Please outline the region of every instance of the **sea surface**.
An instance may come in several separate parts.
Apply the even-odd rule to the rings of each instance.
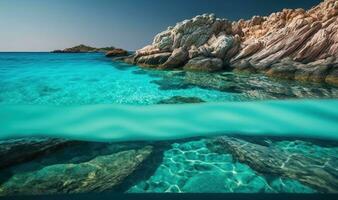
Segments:
[[[295,193],[338,192],[337,180],[338,174],[338,88],[326,85],[295,82],[272,79],[260,74],[238,74],[230,72],[223,72],[214,74],[176,71],[163,71],[148,69],[113,61],[99,53],[67,54],[35,53],[0,53],[0,122],[4,123],[0,129],[0,145],[5,144],[7,139],[13,139],[23,137],[51,137],[87,141],[85,146],[73,147],[22,163],[0,171],[0,175],[6,175],[7,179],[0,179],[0,197],[2,188],[13,187],[24,188],[18,180],[26,176],[38,179],[44,173],[54,173],[50,169],[54,166],[67,163],[76,164],[113,153],[117,141],[131,149],[146,143],[154,148],[152,155],[149,159],[118,186],[109,190],[117,192],[181,192],[230,193],[288,192]],[[318,171],[307,170],[312,167]]]

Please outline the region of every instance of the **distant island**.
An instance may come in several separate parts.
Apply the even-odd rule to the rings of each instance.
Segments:
[[[129,52],[123,49],[119,48],[112,47],[108,47],[98,48],[85,45],[81,44],[81,45],[76,46],[69,48],[68,48],[61,50],[55,50],[50,53],[105,53],[106,55],[106,57],[113,57],[128,56],[129,54]]]
[[[61,50],[55,50],[51,52],[53,53],[92,53],[105,52],[110,51],[115,49],[115,47],[108,47],[98,48],[85,45],[81,44],[81,45],[76,46],[69,48],[68,48]]]

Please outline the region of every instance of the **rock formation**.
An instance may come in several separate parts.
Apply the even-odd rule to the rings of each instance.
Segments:
[[[300,9],[286,9],[266,17],[255,16],[249,20],[241,20],[234,22],[224,19],[217,18],[212,14],[206,14],[181,22],[159,34],[155,37],[153,43],[137,51],[132,59],[128,58],[127,62],[153,68],[166,69],[181,68],[185,70],[214,72],[227,69],[232,70],[264,73],[270,76],[295,80],[321,82],[338,86],[338,0],[325,0],[317,6],[307,11]]]
[[[158,102],[157,104],[180,104],[197,103],[201,103],[205,102],[205,101],[197,97],[189,97],[177,96],[173,96],[173,97],[166,99],[164,99]]]
[[[295,179],[306,185],[310,186],[321,192],[338,193],[338,181],[337,179],[338,173],[335,167],[338,163],[336,157],[322,155],[318,156],[311,155],[319,152],[314,153],[314,149],[308,153],[305,152],[312,149],[309,147],[295,151],[288,147],[284,149],[272,145],[266,146],[245,141],[241,139],[230,137],[219,137],[211,142],[211,148],[219,152],[225,151],[232,154],[235,159],[250,166],[253,169],[264,174],[270,174]]]
[[[126,56],[128,55],[128,51],[118,48],[111,50],[106,52],[106,57],[115,57],[122,56]]]
[[[64,147],[67,145],[75,143],[70,141],[62,139],[42,138],[25,138],[21,139],[13,139],[4,141],[0,141],[0,169],[12,166],[12,165],[21,163],[22,162],[29,161],[41,155],[45,155],[46,153],[55,151]]]
[[[134,149],[117,152],[112,154],[99,156],[86,162],[76,163],[71,163],[51,165],[35,171],[32,171],[16,174],[11,177],[5,182],[0,184],[0,196],[15,195],[28,195],[51,194],[65,194],[91,192],[100,192],[108,190],[119,184],[139,166],[152,152],[152,146],[146,146],[139,149]]]
[[[69,48],[68,48],[61,50],[55,50],[51,52],[53,53],[95,53],[111,51],[115,49],[115,47],[111,47],[97,48],[89,46],[87,46],[82,44],[77,46],[76,46]]]

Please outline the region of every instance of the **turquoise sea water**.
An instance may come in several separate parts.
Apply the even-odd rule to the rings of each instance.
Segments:
[[[176,71],[164,71],[148,70],[118,62],[113,62],[102,54],[4,53],[0,53],[0,105],[1,139],[26,136],[49,136],[101,142],[142,140],[146,141],[191,138],[186,141],[168,141],[169,145],[164,148],[160,160],[153,166],[158,166],[148,177],[135,181],[122,191],[127,192],[316,192],[316,189],[300,182],[296,179],[273,174],[261,174],[250,166],[233,158],[230,152],[216,152],[208,148],[209,136],[235,134],[248,135],[253,139],[257,136],[288,136],[288,139],[279,142],[272,140],[271,147],[283,150],[295,141],[295,137],[332,140],[337,140],[338,134],[337,88],[322,85],[273,80],[261,75],[236,74],[229,72],[214,74],[196,73]],[[308,155],[312,152],[330,160],[337,160],[337,147],[325,147],[300,140],[295,144],[305,151],[296,154]],[[208,103],[189,105],[154,105],[169,101],[177,104],[196,100]],[[12,169],[14,173],[20,174],[28,170],[24,165]],[[37,165],[37,160],[25,164],[30,169]],[[32,171],[46,167],[42,165]],[[201,135],[206,138],[193,138]],[[296,152],[286,151],[292,155]],[[56,160],[61,156],[54,155]]]
[[[135,67],[121,63],[114,63],[109,59],[105,58],[102,54],[60,54],[38,53],[0,53],[0,104],[18,104],[69,105],[98,104],[111,104],[115,103],[122,104],[153,104],[163,99],[175,96],[196,96],[208,101],[216,101],[235,100],[240,98],[236,95],[192,87],[186,90],[181,89],[173,90],[168,89],[164,90],[159,90],[159,85],[152,82],[170,76],[171,72],[165,73],[156,71],[146,72]]]
[[[314,84],[301,85],[293,82],[278,82],[259,75],[235,75],[231,73],[216,74],[194,73],[175,71],[167,71],[145,70],[122,63],[114,62],[98,53],[80,54],[21,53],[0,53],[0,104],[22,104],[45,105],[77,105],[100,104],[125,104],[142,105],[155,104],[160,101],[175,96],[196,97],[209,102],[242,101],[268,99],[303,98],[327,98],[338,97],[338,89]]]

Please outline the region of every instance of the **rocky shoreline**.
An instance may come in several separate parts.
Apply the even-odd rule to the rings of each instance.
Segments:
[[[215,72],[224,70],[243,71],[253,73],[263,73],[269,76],[274,77],[293,80],[325,83],[338,86],[338,0],[326,0],[307,11],[300,9],[286,9],[266,17],[255,16],[249,20],[241,20],[232,22],[226,19],[217,18],[212,14],[205,14],[180,22],[155,36],[153,43],[139,50],[134,54],[123,59],[127,63],[159,69],[182,69],[188,71],[194,71]]]

